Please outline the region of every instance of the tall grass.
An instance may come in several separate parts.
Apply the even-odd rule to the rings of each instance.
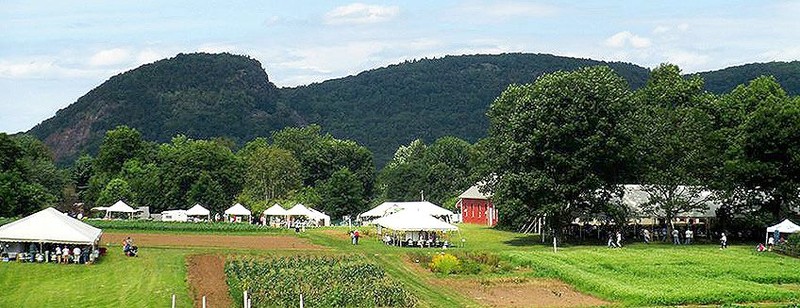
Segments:
[[[139,220],[87,220],[86,222],[93,226],[106,230],[145,231],[155,231],[205,233],[288,233],[290,229],[269,227],[244,223],[237,223],[217,222],[213,223],[205,222],[200,222],[196,223],[190,222],[170,222]]]

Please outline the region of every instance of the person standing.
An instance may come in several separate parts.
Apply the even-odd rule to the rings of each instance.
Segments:
[[[649,230],[645,229],[643,229],[643,239],[645,244],[649,244],[650,240],[650,234]]]
[[[721,233],[720,242],[720,249],[724,249],[727,248],[727,238],[725,232]]]
[[[62,261],[66,264],[70,263],[69,262],[70,251],[68,247],[67,246],[63,246],[65,247],[62,250]]]
[[[767,249],[768,251],[772,251],[773,247],[774,247],[775,241],[774,237],[769,237],[768,240],[767,245]]]
[[[75,263],[79,263],[80,260],[81,250],[78,246],[75,246],[74,250],[73,248],[73,260]]]
[[[55,254],[56,260],[57,263],[61,263],[62,251],[61,247],[59,246],[57,246],[55,250]]]
[[[679,231],[677,229],[673,229],[672,234],[673,240],[673,244],[676,245],[680,245]]]
[[[687,229],[685,232],[685,243],[686,245],[690,245],[693,239],[693,232],[691,229],[687,228]]]
[[[618,248],[622,248],[622,235],[621,231],[617,231],[616,234],[616,244]]]
[[[354,244],[357,245],[358,245],[358,241],[359,241],[360,234],[358,230],[355,230],[353,237],[354,235]]]

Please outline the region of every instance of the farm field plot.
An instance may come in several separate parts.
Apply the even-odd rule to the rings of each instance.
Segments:
[[[105,233],[102,237],[101,244],[105,246],[110,245],[115,245],[119,246],[121,241],[129,236],[133,238],[137,246],[142,247],[185,247],[196,248],[201,247],[224,248],[268,250],[317,250],[324,249],[324,247],[310,243],[308,240],[294,236],[258,235],[230,235],[208,234],[163,234],[141,233]]]
[[[556,278],[574,286],[579,290],[609,300],[635,306],[776,302],[797,302],[800,298],[800,292],[787,286],[800,283],[800,260],[769,253],[756,253],[750,247],[736,246],[723,251],[709,245],[684,247],[634,245],[628,248],[614,249],[595,247],[575,247],[563,249],[556,254],[549,252],[505,252],[514,262],[531,268],[534,276]]]

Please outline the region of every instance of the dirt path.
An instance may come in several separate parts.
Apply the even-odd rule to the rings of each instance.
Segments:
[[[224,271],[224,257],[215,255],[193,255],[187,257],[188,276],[188,280],[194,300],[195,307],[202,307],[202,297],[206,295],[206,303],[208,308],[219,307],[232,307],[233,302],[229,294]]]
[[[158,246],[179,247],[208,247],[231,248],[253,249],[276,250],[319,250],[324,249],[324,247],[312,244],[308,240],[290,236],[282,236],[266,235],[262,236],[212,235],[182,234],[157,234],[135,233],[104,233],[101,242],[103,246],[108,243],[119,246],[123,239],[129,236],[133,239],[135,244],[141,248]]]

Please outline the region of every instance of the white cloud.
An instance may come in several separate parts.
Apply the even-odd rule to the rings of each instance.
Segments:
[[[354,24],[367,24],[384,22],[392,19],[398,15],[400,11],[399,6],[391,6],[369,5],[361,3],[353,3],[348,5],[337,7],[325,14],[325,23],[331,25]]]
[[[689,24],[686,23],[682,23],[677,26],[677,29],[681,31],[687,31],[689,28]]]
[[[151,63],[156,61],[167,57],[169,55],[165,55],[156,51],[152,49],[146,49],[139,52],[136,57],[136,61],[139,65]]]
[[[128,61],[131,53],[127,50],[122,48],[114,48],[100,51],[91,56],[89,60],[89,64],[96,67],[101,66],[110,66],[122,64]]]
[[[628,31],[623,31],[617,33],[606,39],[606,45],[612,47],[616,48],[620,48],[628,46],[628,45],[638,49],[650,47],[651,43],[650,39],[636,35]]]
[[[652,32],[655,34],[661,34],[669,32],[671,29],[670,27],[666,26],[657,26]]]

